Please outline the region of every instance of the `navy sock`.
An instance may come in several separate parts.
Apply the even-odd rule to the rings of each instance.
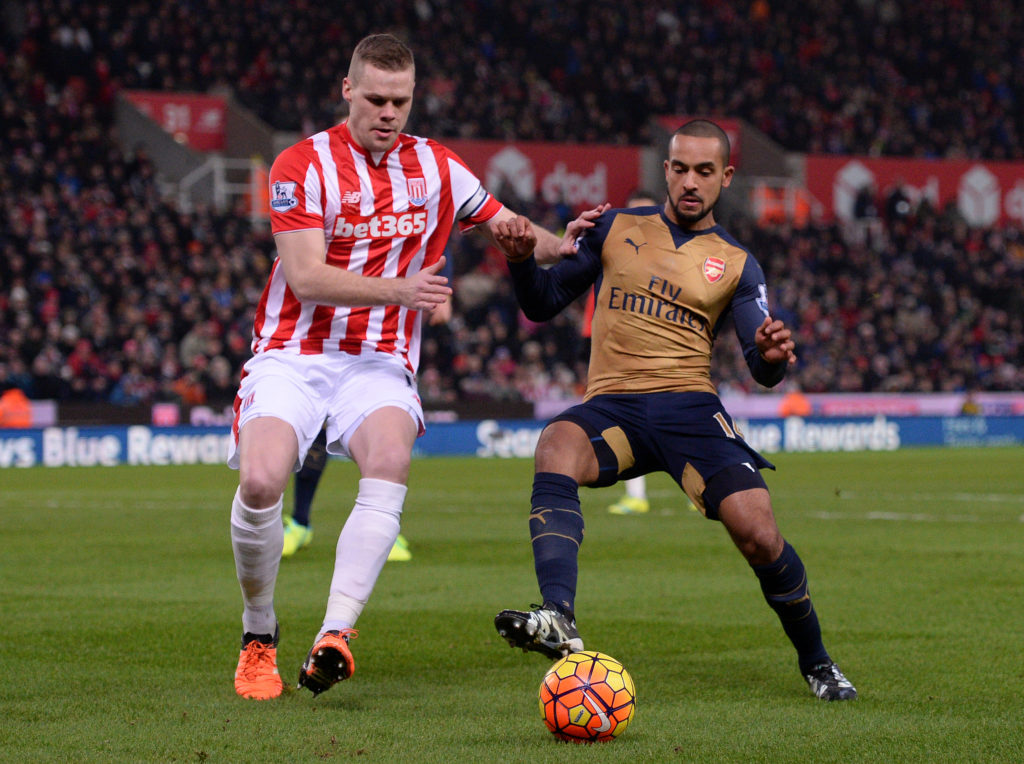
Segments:
[[[323,470],[311,470],[304,467],[300,472],[296,473],[294,480],[294,504],[292,517],[295,522],[307,527],[311,524],[309,519],[313,498]]]
[[[294,502],[292,518],[296,523],[309,527],[311,523],[309,519],[313,498],[327,461],[326,440],[326,431],[322,428],[308,450],[306,457],[300,470],[296,474],[294,480]]]
[[[786,634],[796,649],[801,671],[830,660],[822,641],[819,622],[808,591],[805,567],[793,547],[786,541],[782,553],[776,561],[767,565],[756,565],[752,567],[759,580],[766,601],[778,615]]]
[[[580,505],[577,482],[565,475],[541,472],[535,475],[531,502],[530,529],[537,580],[545,605],[551,605],[573,618],[578,569],[578,552],[583,539],[584,523]]]

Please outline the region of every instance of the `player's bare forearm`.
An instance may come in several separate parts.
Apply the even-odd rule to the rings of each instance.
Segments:
[[[321,272],[318,278],[311,280],[308,288],[302,290],[300,299],[305,302],[352,307],[391,305],[399,305],[417,310],[430,310],[446,301],[453,291],[447,285],[447,278],[434,274],[432,266],[430,271],[425,270],[409,277],[366,277],[327,266],[327,270]]]
[[[556,263],[564,257],[576,255],[577,239],[588,229],[594,226],[594,220],[611,206],[606,203],[582,212],[577,218],[570,222],[562,236],[534,224],[523,216],[517,215],[506,208],[488,223],[484,230],[495,245],[499,247],[511,262],[526,260],[532,253],[539,265],[546,266]],[[527,224],[531,230],[526,230]]]
[[[397,278],[368,277],[326,264],[322,233],[303,231],[277,236],[276,240],[280,263],[290,290],[302,302],[351,307],[363,306],[400,305],[418,310],[428,310],[445,301],[452,291],[447,285],[447,278],[438,274],[446,261],[443,257],[436,263],[410,276]]]
[[[564,241],[564,237],[560,237],[556,234],[545,229],[537,227],[536,232],[537,243],[533,253],[539,265],[550,265],[559,261],[562,256],[560,249]]]

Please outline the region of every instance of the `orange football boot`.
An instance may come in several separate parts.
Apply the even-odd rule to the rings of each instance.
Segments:
[[[337,683],[352,676],[354,672],[354,659],[348,646],[349,640],[357,637],[359,633],[355,629],[329,630],[319,638],[310,651],[300,671],[298,686],[310,689],[315,696],[325,691]]]
[[[261,700],[271,699],[281,695],[283,686],[276,663],[276,648],[279,636],[279,629],[275,629],[274,635],[245,633],[242,638],[242,646],[235,674],[234,683],[237,694],[246,698]]]

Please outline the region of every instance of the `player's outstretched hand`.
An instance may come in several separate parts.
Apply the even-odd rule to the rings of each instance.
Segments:
[[[513,218],[499,222],[494,229],[494,235],[495,241],[510,262],[521,262],[526,260],[532,255],[537,244],[537,236],[529,219],[522,215],[518,215]]]
[[[561,256],[571,256],[576,254],[578,247],[578,239],[585,231],[595,225],[594,221],[602,214],[612,206],[606,202],[591,209],[582,211],[579,216],[568,224],[560,246],[557,253]]]
[[[776,364],[784,362],[790,365],[796,363],[795,346],[791,332],[785,325],[783,321],[766,317],[756,331],[755,340],[758,349],[763,359],[769,363]]]
[[[452,289],[447,286],[448,281],[447,277],[437,274],[444,266],[446,258],[442,255],[437,262],[424,268],[412,276],[395,279],[398,292],[397,303],[416,310],[431,310],[447,300],[452,293]]]

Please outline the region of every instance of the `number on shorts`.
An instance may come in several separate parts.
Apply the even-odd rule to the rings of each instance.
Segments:
[[[719,424],[727,437],[735,439],[737,436],[736,432],[726,419],[722,412],[716,412],[713,417]]]

